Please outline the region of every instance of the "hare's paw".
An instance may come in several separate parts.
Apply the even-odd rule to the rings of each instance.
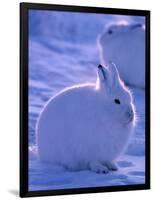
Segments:
[[[103,166],[100,162],[96,161],[95,162],[91,162],[89,165],[90,170],[97,173],[108,173],[109,172],[108,168],[104,165]]]
[[[112,171],[117,171],[118,169],[117,165],[113,162],[110,162],[106,163],[107,168]]]

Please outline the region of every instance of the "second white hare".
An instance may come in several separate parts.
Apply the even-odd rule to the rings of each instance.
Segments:
[[[115,162],[118,157],[126,148],[133,131],[135,124],[135,115],[134,106],[132,100],[132,96],[129,90],[120,79],[116,66],[112,62],[106,67],[98,65],[98,75],[96,84],[89,84],[79,85],[67,88],[50,99],[43,109],[39,117],[37,124],[37,139],[39,156],[40,160],[54,164],[58,164],[63,166],[70,170],[76,170],[89,169],[95,172],[102,173],[106,173],[110,170],[118,170]]]

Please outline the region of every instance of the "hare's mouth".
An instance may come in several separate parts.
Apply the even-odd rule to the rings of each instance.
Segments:
[[[134,113],[133,109],[131,109],[127,110],[127,112],[125,113],[126,119],[126,123],[128,124],[132,122],[133,122],[135,116]]]
[[[126,122],[126,124],[129,124],[133,122],[134,120],[134,116],[135,115],[131,114]]]
[[[130,119],[125,123],[128,124],[129,124],[133,122],[133,119],[134,118]]]

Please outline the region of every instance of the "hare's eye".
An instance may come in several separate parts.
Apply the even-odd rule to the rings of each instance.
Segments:
[[[120,100],[119,99],[115,99],[114,101],[116,104],[120,104]]]
[[[112,34],[114,32],[111,30],[112,29],[108,30],[108,34]]]

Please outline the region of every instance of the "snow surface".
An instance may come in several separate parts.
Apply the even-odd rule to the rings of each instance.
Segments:
[[[138,122],[132,139],[125,154],[118,159],[119,170],[108,174],[98,174],[87,170],[76,172],[70,172],[61,167],[48,165],[43,163],[40,163],[37,158],[37,150],[35,130],[36,121],[39,114],[45,103],[54,95],[66,87],[87,82],[95,82],[96,78],[97,65],[99,64],[99,53],[97,45],[97,37],[107,25],[111,23],[124,22],[132,23],[143,22],[143,17],[134,17],[113,15],[85,14],[59,12],[41,11],[31,10],[29,14],[30,23],[29,24],[29,146],[30,150],[29,159],[29,190],[45,190],[50,189],[73,188],[85,187],[104,186],[116,185],[141,184],[145,182],[145,112],[144,108],[145,102],[145,93],[143,89],[131,88],[134,96],[134,102],[136,106],[138,118]]]

